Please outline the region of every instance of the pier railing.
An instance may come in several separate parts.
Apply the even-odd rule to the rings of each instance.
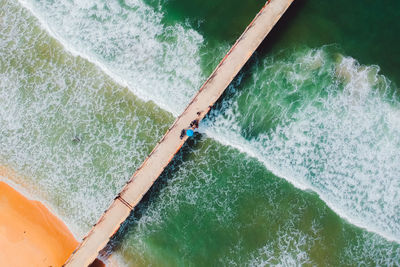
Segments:
[[[182,130],[190,128],[194,121],[197,123],[203,119],[231,82],[289,6],[293,0],[269,0],[260,11],[231,48],[182,113],[175,121],[125,186],[99,220],[93,227],[64,265],[70,267],[78,267],[87,266],[95,260],[100,250],[104,248],[110,239],[116,232],[129,215],[132,210],[140,201],[185,142],[188,137],[187,135],[181,136]]]

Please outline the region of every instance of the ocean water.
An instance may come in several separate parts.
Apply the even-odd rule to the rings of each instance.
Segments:
[[[112,241],[107,250],[124,266],[205,266],[209,265],[268,266],[396,266],[400,265],[400,103],[398,92],[399,52],[394,43],[398,42],[396,15],[399,5],[395,0],[382,4],[375,1],[336,1],[332,3],[299,0],[291,8],[244,69],[229,87],[224,97],[202,124],[196,137],[185,146]],[[0,5],[0,145],[0,163],[18,173],[13,182],[22,185],[36,198],[45,202],[70,228],[78,239],[83,237],[198,89],[230,46],[264,3],[260,1],[185,1],[181,0],[71,1],[1,0]]]

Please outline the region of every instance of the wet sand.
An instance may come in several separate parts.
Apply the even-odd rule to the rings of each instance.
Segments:
[[[39,201],[29,200],[6,183],[0,181],[0,266],[6,266],[11,267],[18,266],[62,266],[78,244],[73,235],[62,221],[55,216]]]

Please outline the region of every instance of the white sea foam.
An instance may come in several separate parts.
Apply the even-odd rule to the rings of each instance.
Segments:
[[[259,133],[253,138],[244,137],[242,133],[245,129],[238,123],[241,119],[238,105],[233,102],[225,114],[218,117],[213,127],[203,130],[210,136],[224,144],[231,145],[263,162],[268,169],[302,189],[310,189],[318,193],[323,200],[342,217],[357,225],[378,233],[391,240],[400,241],[399,196],[399,155],[398,102],[392,99],[384,92],[389,86],[387,80],[377,74],[377,67],[359,66],[352,58],[344,58],[334,65],[326,63],[327,57],[322,49],[298,57],[297,61],[282,64],[282,72],[286,73],[289,87],[275,92],[277,99],[284,93],[290,95],[301,93],[306,82],[311,84],[322,75],[333,76],[329,84],[322,84],[325,95],[319,96],[318,90],[312,89],[317,96],[310,102],[306,101],[292,114],[292,104],[282,102],[273,107],[278,111],[267,111],[279,116],[273,131]],[[200,35],[184,25],[161,26],[162,14],[139,1],[132,1],[128,3],[131,10],[99,1],[88,2],[82,1],[76,2],[60,1],[55,3],[21,0],[22,4],[30,9],[46,29],[70,51],[95,63],[118,82],[129,87],[136,95],[146,100],[152,100],[160,106],[176,115],[182,110],[200,84],[202,78],[199,51],[203,41]],[[280,84],[278,73],[263,83],[265,90]],[[274,71],[267,59],[263,71]],[[261,113],[264,106],[254,105]],[[304,66],[306,71],[299,72]]]
[[[346,248],[340,258],[340,265],[345,266],[353,265],[355,261],[358,266],[393,266],[395,267],[400,266],[400,249],[399,247],[387,242],[382,238],[378,236],[373,236],[365,231],[355,242],[345,244]]]
[[[275,105],[283,108],[280,122],[272,130],[262,131],[250,139],[243,136],[243,126],[241,122],[248,114],[238,110],[236,105],[228,101],[226,112],[219,114],[211,126],[204,130],[207,134],[225,144],[233,146],[264,163],[267,168],[277,175],[286,179],[301,189],[312,189],[338,214],[354,224],[379,234],[390,240],[400,241],[400,124],[395,123],[400,106],[387,79],[378,74],[379,69],[375,66],[369,67],[361,66],[352,58],[344,57],[334,60],[324,54],[323,64],[317,63],[317,72],[319,76],[315,76],[314,64],[303,64],[310,59],[310,53],[318,56],[319,62],[324,49],[295,55],[295,59],[274,63],[276,71],[284,71],[290,75],[286,68],[290,68],[304,76],[308,83],[304,88],[304,81],[294,78],[288,83],[277,81],[253,85],[249,92],[261,90],[253,86],[263,86],[262,90],[280,91],[281,94],[290,94],[296,87],[311,99],[304,99],[299,107],[290,112],[291,106],[280,100]],[[264,69],[268,69],[269,61],[253,75],[260,76],[265,75]],[[256,104],[248,102],[249,107]],[[300,63],[302,69],[296,69]],[[322,92],[318,96],[314,91]],[[269,76],[261,79],[269,80]],[[261,101],[272,101],[267,99]],[[327,79],[328,83],[322,80]]]
[[[105,72],[122,85],[126,86],[142,99],[146,101],[151,100],[161,107],[177,116],[184,108],[198,88],[203,79],[200,66],[200,48],[203,42],[202,36],[185,25],[177,24],[170,26],[163,26],[161,22],[163,14],[154,10],[139,0],[126,1],[122,6],[116,0],[107,2],[99,0],[85,1],[49,1],[20,0],[21,4],[27,8],[37,17],[44,28],[55,38],[60,41],[67,50],[74,54],[85,58],[99,66]]]
[[[0,26],[1,37],[0,44],[0,142],[1,147],[0,164],[9,166],[21,175],[14,177],[16,183],[26,185],[28,190],[51,207],[65,221],[76,236],[81,238],[107,207],[112,199],[131,175],[153,144],[161,135],[163,121],[155,123],[145,109],[156,109],[135,100],[94,66],[79,58],[69,55],[36,25],[36,21],[30,16],[26,10],[11,2],[2,3]],[[160,111],[158,116],[168,118]]]
[[[277,240],[273,240],[276,242],[266,244],[251,256],[251,260],[245,266],[280,266],[284,267],[297,266],[302,266],[304,265],[311,266],[315,265],[310,258],[309,252],[315,241],[312,236],[301,232],[293,228],[291,231],[278,230]]]

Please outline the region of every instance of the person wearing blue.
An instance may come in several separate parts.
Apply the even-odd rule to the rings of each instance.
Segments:
[[[194,132],[192,129],[188,129],[187,131],[186,129],[186,135],[189,137],[193,136]]]

